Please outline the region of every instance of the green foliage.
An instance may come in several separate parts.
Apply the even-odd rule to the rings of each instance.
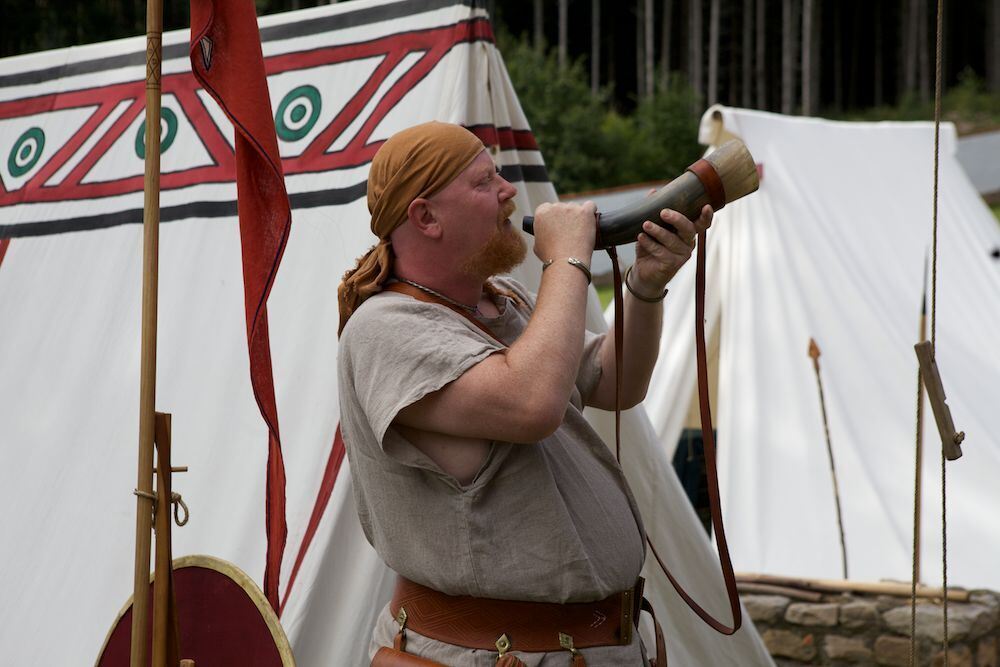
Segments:
[[[697,145],[698,99],[681,79],[674,80],[668,90],[641,101],[632,115],[623,115],[614,110],[610,102],[610,90],[603,89],[593,96],[581,60],[560,69],[554,50],[539,52],[524,38],[517,39],[500,30],[497,40],[516,91],[545,159],[549,176],[561,194],[646,181],[673,178],[700,155],[702,149]]]
[[[960,126],[964,125],[973,127],[980,126],[990,126],[1000,122],[1000,95],[988,92],[986,85],[972,70],[967,68],[959,76],[959,83],[947,92],[943,100],[943,107]]]
[[[681,77],[676,77],[667,90],[658,90],[654,96],[642,99],[630,120],[631,136],[627,137],[629,150],[626,164],[621,165],[624,174],[623,183],[670,179],[678,175],[704,152],[697,140],[699,119],[700,100]]]
[[[602,286],[595,286],[602,309],[606,309],[613,299],[614,295],[614,289],[613,285],[606,285]]]
[[[959,76],[959,83],[945,91],[942,100],[942,119],[955,123],[960,133],[995,127],[1000,121],[1000,95],[988,91],[984,82],[972,70],[967,68]],[[921,101],[915,93],[907,93],[897,106],[874,107],[858,112],[853,112],[840,116],[847,120],[884,120],[903,121],[934,120],[934,101]]]
[[[539,53],[524,39],[515,40],[501,33],[502,48],[508,71],[546,161],[549,176],[561,191],[574,191],[584,189],[602,181],[608,166],[606,161],[608,150],[600,131],[600,119],[605,114],[606,93],[602,91],[595,99],[592,95],[580,62],[575,62],[565,69],[560,68],[553,52]]]

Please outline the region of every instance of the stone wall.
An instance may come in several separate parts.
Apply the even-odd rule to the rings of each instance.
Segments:
[[[881,665],[893,667],[909,666],[911,614],[909,598],[855,594],[825,595],[816,602],[804,602],[780,595],[744,594],[740,596],[778,667],[798,665]],[[987,591],[975,591],[969,597],[968,602],[948,602],[949,665],[965,667],[998,667],[1000,660],[1000,595]],[[943,610],[939,600],[918,600],[916,611],[917,665],[944,666],[943,641]]]

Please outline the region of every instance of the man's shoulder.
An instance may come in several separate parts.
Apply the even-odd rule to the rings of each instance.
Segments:
[[[398,344],[403,335],[408,341],[431,335],[436,341],[443,341],[451,336],[466,336],[472,325],[445,306],[415,299],[407,295],[394,292],[384,291],[367,298],[352,314],[341,335],[340,344],[342,348],[364,342],[370,342],[386,339]]]
[[[406,295],[393,292],[380,292],[366,299],[352,314],[341,335],[342,343],[361,337],[367,337],[381,332],[397,330],[402,324],[412,320],[426,319],[430,311],[434,308],[433,304],[421,302]]]

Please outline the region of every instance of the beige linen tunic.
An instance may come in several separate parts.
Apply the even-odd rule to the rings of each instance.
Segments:
[[[554,434],[535,444],[492,443],[486,460],[471,484],[463,486],[404,438],[391,424],[400,410],[449,383],[484,358],[505,349],[473,324],[444,306],[422,302],[401,294],[386,291],[369,298],[353,315],[342,333],[338,366],[342,432],[347,448],[359,517],[367,539],[393,571],[446,594],[562,603],[598,600],[635,585],[645,557],[644,532],[634,498],[612,453],[581,415],[584,401],[597,385],[601,374],[598,352],[603,336],[587,333],[582,362],[563,423]],[[535,298],[518,283],[506,279],[499,282],[523,298],[525,307],[501,296],[499,317],[479,319],[502,341],[511,345],[526,328]],[[638,641],[631,646],[610,649],[617,657],[603,664],[643,664]]]

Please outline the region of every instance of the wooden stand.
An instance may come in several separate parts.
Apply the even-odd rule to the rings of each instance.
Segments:
[[[171,513],[173,496],[172,491],[172,470],[170,465],[171,425],[171,415],[157,412],[155,416],[155,435],[157,458],[156,478],[157,492],[155,523],[156,538],[152,644],[152,667],[174,667],[179,661],[178,627],[172,577],[172,538]]]
[[[951,461],[958,459],[962,456],[960,444],[965,439],[965,433],[956,431],[949,407],[946,402],[946,397],[930,341],[923,341],[915,345],[915,350],[920,366],[921,375],[935,418],[942,443],[942,447],[946,458]]]

